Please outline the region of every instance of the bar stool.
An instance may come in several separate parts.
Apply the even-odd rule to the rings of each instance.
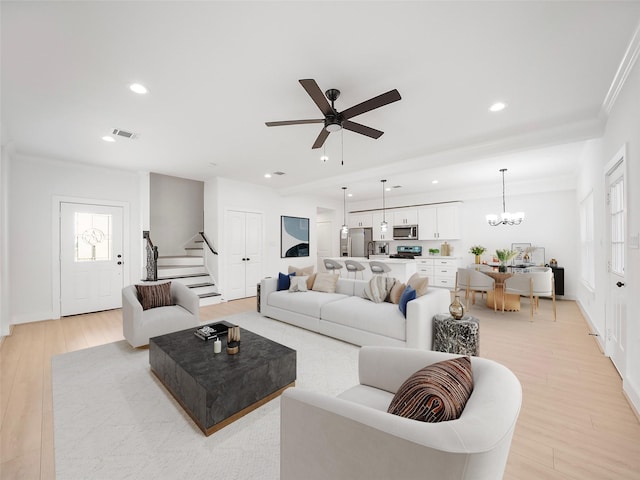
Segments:
[[[340,263],[334,260],[330,259],[325,259],[323,260],[325,268],[327,272],[336,273],[337,271],[338,275],[342,275],[340,270],[344,267]]]
[[[382,275],[388,276],[388,272],[390,272],[391,268],[385,263],[377,261],[370,261],[369,264],[371,270],[373,275]]]
[[[362,273],[365,269],[365,267],[360,263],[356,261],[352,260],[345,260],[345,265],[347,272],[347,277],[348,279],[350,273],[354,272],[354,279],[358,278],[357,277],[357,273],[360,272],[362,280],[363,278],[363,273]]]

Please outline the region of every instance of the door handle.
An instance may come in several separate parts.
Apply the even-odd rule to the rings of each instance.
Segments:
[[[246,258],[246,261],[250,261],[250,258]]]
[[[122,261],[118,261],[117,263],[118,265],[122,265],[123,262]]]
[[[616,286],[620,288],[626,285],[624,284],[626,283],[624,283],[620,281],[619,280],[616,284]]]

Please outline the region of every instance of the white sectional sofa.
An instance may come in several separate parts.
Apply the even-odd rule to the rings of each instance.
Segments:
[[[327,293],[315,291],[298,292],[292,293],[287,290],[277,291],[277,278],[266,278],[261,281],[260,307],[262,315],[361,346],[365,345],[405,347],[432,350],[432,319],[435,314],[448,312],[450,301],[450,293],[448,289],[430,287],[426,293],[407,304],[407,314],[406,319],[396,304],[386,302],[376,303],[361,297],[368,281],[342,278],[338,279],[335,293]]]

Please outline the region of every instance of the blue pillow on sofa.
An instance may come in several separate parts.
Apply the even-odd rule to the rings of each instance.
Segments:
[[[279,273],[277,285],[277,291],[286,290],[290,289],[290,277],[296,275],[294,271],[293,273],[289,274]]]
[[[410,286],[408,284],[401,296],[399,303],[399,308],[406,319],[407,302],[414,300],[417,296],[417,291]]]

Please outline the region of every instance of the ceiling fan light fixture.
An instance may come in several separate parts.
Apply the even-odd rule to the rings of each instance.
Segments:
[[[327,120],[325,127],[325,130],[329,132],[330,133],[339,131],[342,129],[342,125],[336,120]]]

